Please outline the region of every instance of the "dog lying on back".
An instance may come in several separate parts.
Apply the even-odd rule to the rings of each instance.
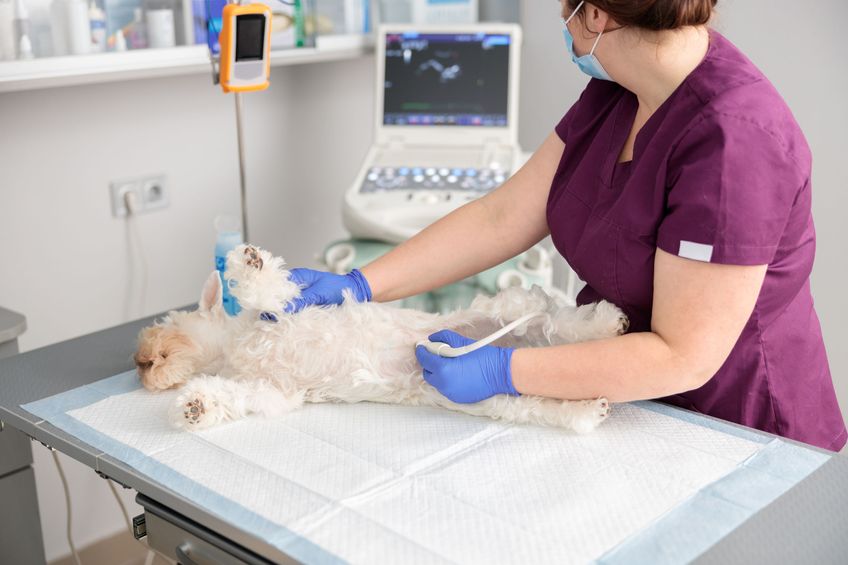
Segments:
[[[143,385],[152,391],[181,387],[181,393],[171,408],[170,419],[175,426],[187,429],[201,429],[253,415],[276,418],[308,402],[376,402],[436,407],[509,421],[567,428],[580,432],[591,431],[608,416],[611,407],[605,398],[565,402],[541,397],[498,395],[473,405],[453,403],[425,381],[415,355],[415,344],[438,330],[451,329],[476,340],[531,312],[542,313],[496,343],[513,347],[544,346],[611,337],[625,332],[628,320],[618,308],[606,302],[576,307],[563,306],[536,286],[532,289],[510,288],[493,297],[478,296],[468,309],[441,315],[348,299],[339,307],[308,307],[296,314],[282,314],[283,307],[300,293],[300,288],[290,280],[282,259],[256,247],[243,245],[228,253],[225,277],[243,310],[235,317],[228,316],[222,308],[222,285],[217,271],[209,274],[196,311],[172,311],[161,321],[141,331],[134,359]],[[277,324],[259,319],[262,312],[279,312]]]

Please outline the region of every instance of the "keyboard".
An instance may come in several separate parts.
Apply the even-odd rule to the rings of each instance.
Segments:
[[[373,167],[368,170],[360,188],[360,193],[375,193],[389,191],[414,190],[426,189],[433,190],[448,190],[482,192],[487,192],[502,184],[509,176],[508,172],[500,169],[486,168],[392,167]]]

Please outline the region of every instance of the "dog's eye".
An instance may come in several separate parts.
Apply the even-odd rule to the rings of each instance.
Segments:
[[[167,353],[161,353],[160,356],[163,359],[167,359],[168,355]]]

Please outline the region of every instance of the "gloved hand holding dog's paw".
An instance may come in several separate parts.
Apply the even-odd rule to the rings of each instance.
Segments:
[[[429,352],[422,346],[416,347],[416,356],[423,369],[423,378],[450,400],[457,403],[475,403],[486,399],[497,394],[520,395],[513,386],[511,371],[511,360],[514,349],[488,345],[465,355],[454,358],[445,358]],[[461,347],[475,342],[450,330],[444,330],[429,336],[430,341],[446,343],[452,347]]]
[[[302,288],[302,294],[284,307],[284,312],[289,313],[295,313],[308,306],[317,305],[321,306],[341,304],[344,299],[343,292],[348,289],[357,302],[369,302],[372,297],[370,286],[360,271],[356,269],[344,275],[308,269],[299,268],[291,270],[290,279]]]

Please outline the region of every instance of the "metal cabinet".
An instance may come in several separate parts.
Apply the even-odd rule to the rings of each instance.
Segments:
[[[29,439],[22,433],[0,422],[0,505],[0,555],[3,562],[32,564],[45,563],[45,559],[32,462],[32,453]],[[8,357],[18,353],[17,337],[26,330],[26,319],[20,314],[0,308],[0,358]]]

